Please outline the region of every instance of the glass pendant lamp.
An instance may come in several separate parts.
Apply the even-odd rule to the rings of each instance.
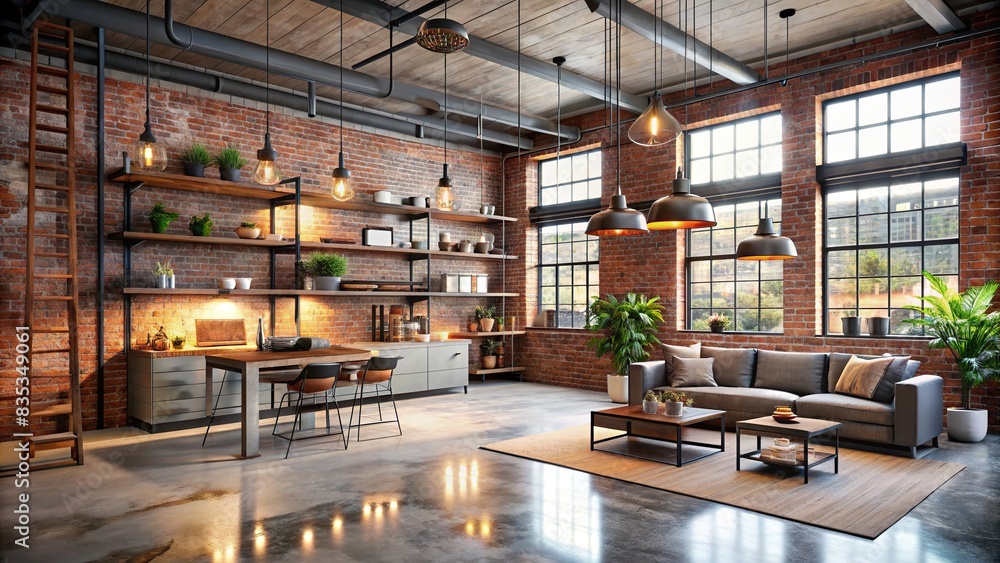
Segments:
[[[634,143],[645,146],[655,146],[664,144],[674,140],[683,132],[683,126],[665,109],[659,91],[654,91],[644,112],[633,122],[628,131],[628,137]],[[656,36],[654,43],[654,84],[659,87],[659,82],[656,77],[657,65],[656,55],[658,50],[657,45],[659,38],[659,23],[662,17],[662,7],[660,17],[655,15],[656,7],[654,2],[654,32]]]
[[[343,120],[343,3],[341,0],[340,5],[340,61],[339,65],[340,83],[340,121],[339,125],[340,147],[338,158],[338,166],[333,171],[332,176],[333,182],[331,192],[333,198],[340,201],[346,201],[351,199],[355,196],[355,192],[352,186],[350,171],[345,167],[345,161],[343,149],[343,129],[344,125]]]
[[[257,151],[258,161],[253,172],[254,181],[259,184],[268,186],[280,183],[283,177],[277,162],[278,154],[273,148],[271,144],[269,130],[269,93],[270,89],[269,80],[269,2],[267,0],[265,10],[265,27],[266,37],[265,42],[266,64],[265,68],[266,72],[266,130],[263,148]]]
[[[444,155],[443,174],[439,181],[435,191],[435,204],[438,209],[449,211],[453,209],[454,205],[454,196],[452,188],[452,181],[449,174],[448,153],[448,141],[447,137],[448,129],[448,111],[447,52],[444,56],[444,102],[443,106],[444,112]]]
[[[150,62],[149,53],[150,49],[149,30],[149,21],[150,17],[149,0],[146,4],[146,95],[145,128],[133,146],[133,163],[138,169],[155,172],[164,171],[167,162],[165,149],[162,144],[158,144],[156,138],[151,129],[150,114]]]

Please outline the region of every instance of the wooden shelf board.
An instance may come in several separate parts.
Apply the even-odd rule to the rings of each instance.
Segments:
[[[169,242],[188,244],[206,244],[257,247],[277,247],[281,248],[294,246],[294,242],[253,239],[246,239],[227,237],[219,237],[213,236],[205,237],[189,235],[176,235],[145,232],[126,231],[107,234],[108,238],[114,240],[127,240]]]
[[[409,205],[380,203],[360,200],[338,201],[330,196],[311,193],[302,193],[301,200],[303,205],[331,209],[336,209],[411,216],[428,215],[432,218],[451,221],[473,223],[487,223],[516,222],[515,218],[493,215],[483,215],[475,212],[453,211],[446,211],[433,208],[420,207]]]
[[[470,375],[484,375],[504,373],[517,373],[525,371],[526,367],[502,367],[504,368],[482,369],[484,368],[476,369],[470,369],[469,371]]]
[[[143,183],[148,186],[189,192],[206,193],[263,200],[271,200],[278,199],[294,194],[294,192],[272,190],[267,188],[252,185],[220,180],[172,174],[134,172],[125,174],[121,168],[108,175],[109,181],[127,183]]]
[[[450,337],[457,338],[491,337],[492,336],[513,336],[526,334],[526,331],[516,331],[490,332],[455,332],[449,333]]]
[[[429,257],[457,260],[517,260],[518,256],[506,255],[466,253],[433,250],[378,246],[366,246],[358,244],[334,243],[326,243],[311,241],[304,241],[300,244],[302,249],[354,251],[359,252],[375,252],[401,254],[424,257]]]
[[[492,297],[517,297],[518,293],[456,293],[413,291],[329,291],[285,289],[270,289],[226,290],[207,288],[182,288],[168,289],[141,287],[123,288],[123,294],[140,295],[220,295],[243,296],[306,296],[329,297],[373,296],[388,297],[444,297],[467,298]]]

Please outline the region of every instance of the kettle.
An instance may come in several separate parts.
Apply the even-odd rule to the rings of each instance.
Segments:
[[[869,317],[864,319],[864,320],[868,327],[869,336],[887,336],[889,333],[889,318],[887,317],[875,316],[877,317]]]

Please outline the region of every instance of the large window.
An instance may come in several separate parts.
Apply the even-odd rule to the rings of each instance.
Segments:
[[[781,172],[782,166],[781,144],[782,138],[782,126],[780,113],[771,113],[711,127],[702,128],[688,135],[688,167],[692,185],[696,185],[749,178]]]
[[[539,311],[554,311],[554,319],[546,324],[550,326],[580,328],[585,326],[587,309],[591,296],[599,295],[599,278],[598,274],[599,252],[599,238],[585,234],[587,220],[540,227]]]
[[[688,237],[687,251],[688,301],[689,305],[688,328],[695,330],[709,330],[707,319],[711,314],[722,314],[734,321],[729,330],[777,332],[783,331],[783,269],[781,261],[739,261],[735,259],[736,247],[741,240],[753,235],[761,217],[771,217],[780,231],[781,199],[774,198],[713,205],[717,222],[716,227],[690,230]]]
[[[595,199],[600,199],[602,185],[601,150],[595,150],[543,161],[539,165],[540,206],[544,206]]]
[[[920,334],[921,329],[899,322],[915,314],[901,307],[921,304],[917,298],[929,291],[922,281],[921,271],[926,270],[945,279],[951,287],[957,289],[959,266],[959,216],[958,207],[959,185],[957,173],[951,172],[928,177],[913,177],[879,185],[851,186],[828,191],[826,195],[826,259],[827,333],[842,333],[840,318],[844,316],[890,316],[891,334]]]
[[[895,153],[960,141],[960,81],[957,73],[940,77],[912,82],[827,102],[824,107],[825,163],[831,163]]]

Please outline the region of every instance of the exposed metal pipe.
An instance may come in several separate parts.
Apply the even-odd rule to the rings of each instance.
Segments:
[[[153,62],[150,68],[151,77],[200,89],[262,102],[267,100],[267,88],[261,86],[172,65]],[[386,114],[369,110],[362,110],[345,106],[343,110],[344,120],[358,125],[371,127],[415,137],[422,131],[425,137],[443,139],[444,124],[442,119],[428,116],[416,116],[408,114]],[[105,54],[107,68],[133,74],[145,74],[145,60],[109,50]],[[270,103],[307,113],[309,102],[308,97],[280,90],[270,89]],[[486,140],[493,143],[529,149],[535,145],[532,140],[487,129],[484,134]],[[464,139],[477,139],[477,127],[451,121],[448,125],[448,132]],[[97,48],[83,44],[77,44],[75,48],[77,60],[89,64],[95,64],[98,58]],[[317,115],[334,118],[341,116],[338,104],[317,99],[316,107]],[[466,142],[467,146],[479,146],[475,143]]]
[[[278,74],[341,88],[339,67],[334,65],[208,31],[178,23],[172,23],[172,35],[181,43],[174,43],[166,31],[166,19],[153,17],[149,40],[163,45],[180,47],[197,54],[258,69],[265,69],[268,52],[270,56],[270,71]],[[60,7],[59,15],[77,22],[137,37],[145,37],[145,14],[96,0],[73,0]],[[425,107],[431,104],[441,105],[444,101],[441,93],[422,87],[387,80],[348,69],[343,69],[343,88],[367,96],[380,97],[391,90],[393,98]],[[449,111],[474,118],[480,114],[479,102],[449,96]],[[514,126],[518,123],[518,113],[487,105],[483,111],[488,120]],[[556,134],[555,124],[548,120],[531,116],[521,116],[521,125],[532,131],[552,135]]]
[[[724,53],[686,34],[676,27],[660,19],[625,0],[621,0],[620,22],[612,17],[611,0],[584,0],[591,11],[627,27],[659,45],[686,57],[695,63],[741,85],[753,84],[762,78],[755,70]],[[655,32],[658,26],[660,33]]]
[[[316,83],[310,80],[307,85],[307,113],[308,117],[312,118],[316,116],[317,99],[316,96]]]

